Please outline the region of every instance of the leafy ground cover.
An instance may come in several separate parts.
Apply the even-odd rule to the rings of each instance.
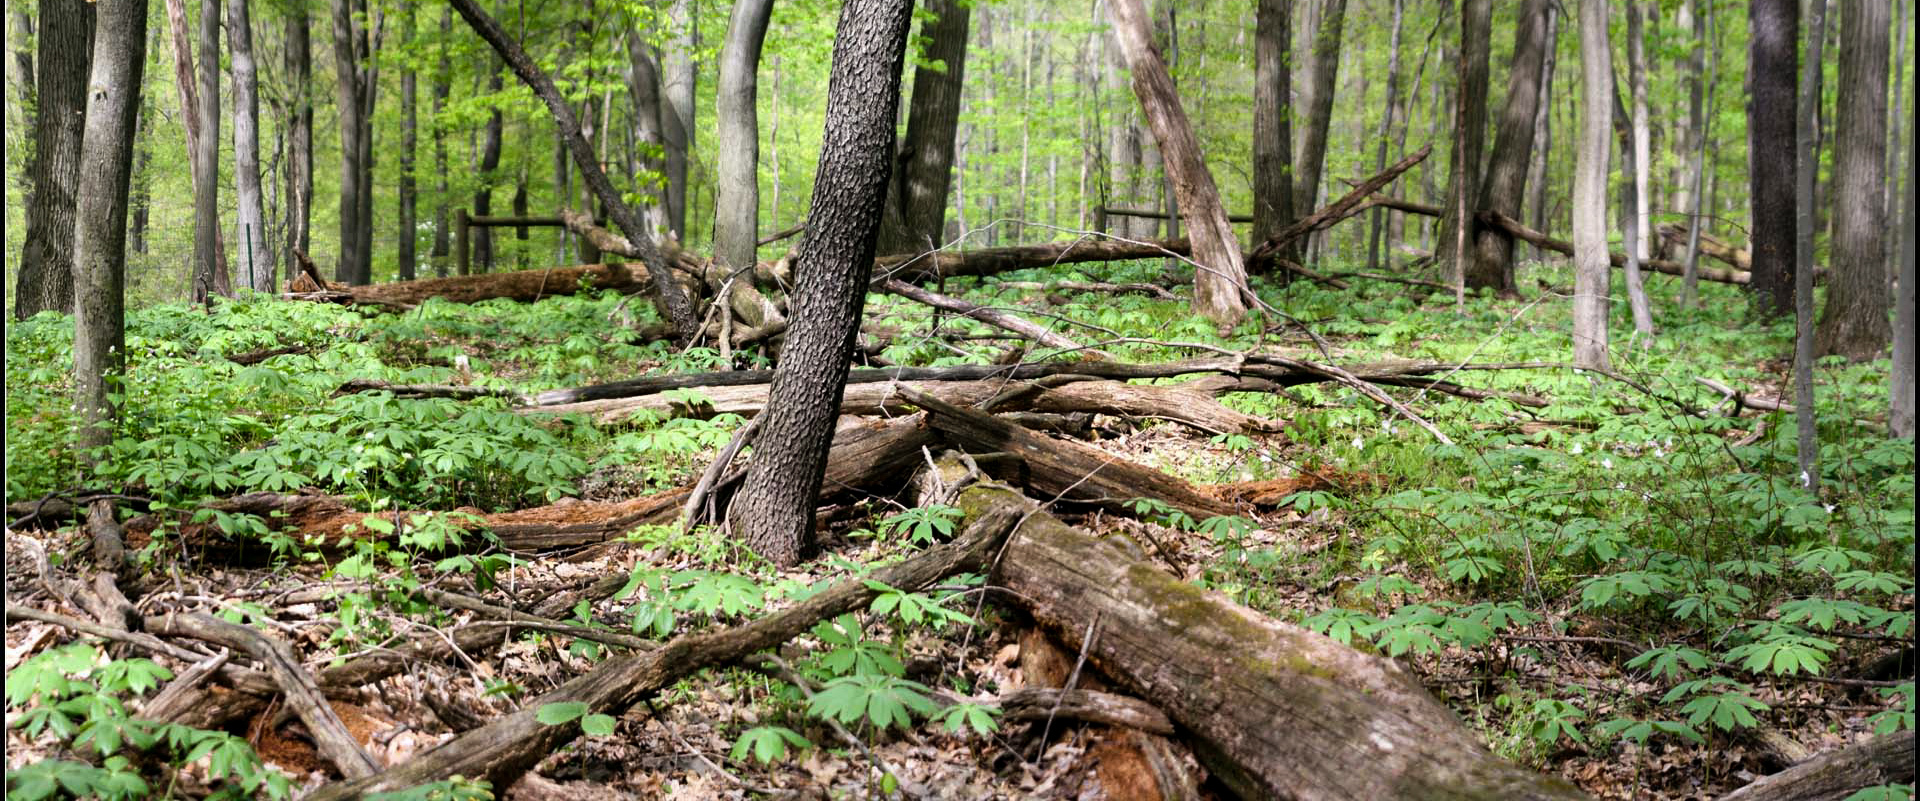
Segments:
[[[1096,515],[1074,519],[1091,530],[1144,532],[1162,566],[1273,616],[1406,662],[1500,754],[1566,776],[1602,798],[1709,798],[1811,753],[1913,726],[1914,443],[1885,438],[1886,363],[1819,365],[1820,494],[1797,477],[1790,414],[1729,409],[1701,377],[1765,398],[1782,397],[1791,327],[1745,324],[1733,289],[1709,286],[1699,309],[1680,308],[1677,282],[1653,279],[1660,337],[1615,350],[1615,377],[1552,366],[1571,353],[1563,274],[1545,266],[1532,301],[1422,296],[1400,284],[1264,287],[1261,295],[1327,340],[1329,352],[1267,315],[1222,336],[1178,303],[1098,294],[948,285],[978,302],[1018,307],[1130,362],[1193,356],[1193,348],[1272,349],[1345,365],[1411,358],[1466,365],[1450,381],[1551,399],[1544,409],[1408,389],[1388,389],[1455,440],[1450,446],[1334,383],[1226,396],[1228,405],[1287,423],[1279,435],[1201,432],[1163,421],[1101,420],[1101,447],[1200,483],[1295,479],[1278,512],[1201,523],[1143,501],[1143,521]],[[471,545],[456,516],[645,494],[694,481],[743,420],[656,415],[611,428],[518,415],[502,400],[401,399],[384,392],[335,394],[350,378],[536,390],[724,366],[718,351],[633,341],[631,326],[652,314],[633,299],[593,293],[532,303],[429,304],[397,316],[248,297],[204,310],[160,305],[130,315],[121,429],[92,468],[73,447],[68,318],[46,314],[7,330],[7,496],[10,510],[85,489],[122,493],[150,515],[255,490],[342,495],[362,511],[423,510],[398,537],[327,543],[285,532],[275,519],[202,511],[196,517],[268,556],[250,566],[224,563],[165,523],[138,545],[137,565],[171,590],[142,605],[203,609],[289,635],[318,663],[468,622],[467,613],[421,600],[434,587],[527,602],[616,573],[630,579],[613,598],[568,609],[571,624],[656,639],[751,617],[951,534],[952,514],[871,498],[834,514],[827,555],[797,572],[778,573],[713,530],[649,526],[630,532],[631,547],[536,559]],[[580,721],[591,736],[541,763],[539,780],[616,797],[749,795],[780,786],[855,797],[912,785],[935,797],[1071,796],[1088,781],[1095,743],[1080,728],[1004,722],[990,699],[1023,683],[1012,635],[973,577],[925,594],[886,590],[868,611],[824,623],[771,664],[700,676],[628,716]],[[185,786],[282,797],[320,765],[297,741],[140,724],[141,700],[185,665],[66,640],[67,632],[10,618],[6,636],[10,797],[140,797]],[[514,708],[608,655],[610,646],[563,633],[523,634],[467,664],[416,667],[359,700],[386,758],[403,758],[475,720]],[[931,338],[925,308],[876,294],[868,324],[902,332],[880,355],[897,364],[942,365],[1008,357],[1005,341]],[[7,591],[15,603],[54,604],[33,554],[59,573],[84,549],[84,535],[68,529],[8,532]],[[1102,280],[1155,280],[1159,263],[1102,268]],[[551,724],[580,720],[586,711],[554,705],[539,712]],[[475,788],[446,785],[416,796],[461,797]]]

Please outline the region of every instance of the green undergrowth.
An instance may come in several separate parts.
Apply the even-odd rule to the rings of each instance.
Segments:
[[[1226,396],[1228,406],[1286,421],[1284,436],[1193,435],[1185,448],[1155,448],[1156,464],[1200,482],[1290,477],[1303,467],[1366,479],[1289,495],[1262,538],[1250,520],[1191,521],[1143,500],[1137,511],[1217,545],[1199,580],[1259,609],[1431,672],[1466,671],[1489,690],[1469,716],[1503,754],[1539,763],[1569,748],[1596,751],[1620,742],[1702,742],[1785,720],[1783,690],[1913,640],[1914,443],[1884,437],[1887,362],[1819,364],[1820,494],[1797,476],[1791,415],[1692,414],[1721,402],[1700,376],[1767,397],[1782,392],[1791,325],[1750,323],[1734,288],[1707,285],[1700,309],[1679,308],[1677,282],[1655,275],[1650,286],[1661,329],[1653,342],[1633,342],[1624,302],[1613,318],[1617,379],[1555,366],[1455,372],[1445,378],[1463,385],[1548,398],[1546,408],[1390,387],[1389,391],[1449,435],[1452,446],[1335,383]],[[187,509],[212,496],[315,489],[344,496],[364,510],[508,510],[582,496],[629,497],[691,480],[743,421],[645,414],[617,427],[521,416],[504,400],[401,399],[387,391],[335,394],[350,379],[536,390],[724,366],[717,351],[634,341],[631,324],[653,318],[644,302],[591,292],[528,304],[432,302],[397,316],[250,297],[204,309],[161,305],[130,314],[120,428],[92,468],[73,445],[69,318],[47,313],[7,330],[7,502],[85,487],[139,496],[156,508]],[[994,281],[954,280],[946,290],[997,306],[1023,306],[1067,336],[1135,362],[1192,358],[1257,347],[1347,366],[1406,359],[1463,365],[1565,361],[1572,350],[1566,297],[1546,291],[1521,301],[1420,295],[1404,285],[1362,281],[1338,291],[1307,283],[1261,287],[1261,296],[1329,342],[1328,354],[1273,312],[1258,312],[1225,336],[1178,304],[1133,296],[1000,290]],[[815,656],[793,667],[817,693],[775,680],[762,693],[781,714],[739,735],[734,759],[767,762],[813,745],[825,718],[875,733],[930,715],[954,731],[992,731],[992,709],[928,703],[930,690],[898,669],[907,632],[969,621],[936,599],[887,589],[885,605],[814,631]],[[636,530],[635,540],[697,560],[703,569],[637,573],[620,598],[620,627],[663,638],[690,620],[730,620],[806,590],[776,582],[741,549],[710,531]],[[448,556],[461,534],[440,515],[419,516],[399,540],[324,558],[337,575],[369,578],[404,567],[384,592],[353,594],[340,602],[342,646],[375,642],[387,630],[353,623],[374,607],[425,614],[407,593],[428,575],[458,570],[483,578],[509,563]],[[990,330],[889,296],[870,297],[867,323],[899,332],[881,354],[899,365],[943,365],[1005,358],[1008,341],[928,338],[930,330],[982,334]],[[894,552],[950,534],[953,521],[937,512],[906,512],[854,531]],[[1859,688],[1852,701],[1882,709],[1868,725],[1881,732],[1913,726],[1912,680]],[[273,520],[214,518],[231,536],[264,538],[289,565],[323,558],[275,533]],[[1055,272],[1060,279],[1148,281],[1164,268],[1157,261]],[[1599,679],[1559,681],[1554,672],[1568,642],[1603,662]],[[609,721],[558,708],[550,723],[608,729]],[[1563,268],[1532,267],[1528,284],[1568,286]],[[298,349],[243,367],[227,357],[286,346]],[[604,609],[579,608],[576,623],[607,626]],[[153,565],[168,546],[163,535],[143,554]],[[600,647],[575,640],[576,653],[597,658]],[[766,366],[748,352],[733,367]],[[1306,549],[1309,531],[1332,541]]]

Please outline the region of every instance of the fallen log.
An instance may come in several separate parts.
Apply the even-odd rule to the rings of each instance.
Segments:
[[[1249,257],[1250,261],[1263,260],[1278,252],[1292,241],[1315,231],[1323,230],[1365,209],[1368,197],[1394,180],[1407,170],[1427,157],[1431,151],[1430,143],[1408,155],[1378,174],[1366,180],[1334,202],[1288,225],[1272,235],[1255,249]]]
[[[924,289],[896,278],[890,278],[875,285],[885,291],[941,310],[950,312],[1015,333],[1039,345],[1111,359],[1109,354],[1082,345],[1075,341],[1016,315]]]
[[[1075,531],[1016,493],[997,487],[977,486],[962,493],[958,504],[969,518],[1013,511],[1027,516],[991,579],[1053,633],[1067,642],[1087,641],[1087,659],[1108,677],[1164,712],[1199,752],[1217,777],[1242,798],[1576,799],[1585,797],[1568,783],[1495,757],[1401,665],[1239,606],[1217,591],[1203,590],[1129,556],[1120,545]]]
[[[673,266],[676,272],[698,275],[712,296],[717,297],[724,292],[728,297],[728,307],[737,319],[751,329],[769,326],[785,326],[785,317],[778,307],[761,293],[750,276],[745,278],[724,274],[711,259],[696,260],[680,253],[674,253]],[[641,259],[643,254],[625,237],[596,225],[589,215],[571,209],[561,208],[558,216],[567,229],[585,237],[602,252]]]
[[[380,284],[352,285],[328,282],[317,292],[290,292],[281,297],[288,299],[335,302],[376,307],[392,311],[409,311],[432,297],[459,304],[495,299],[532,302],[544,297],[576,294],[585,279],[596,290],[635,292],[651,290],[651,280],[639,265],[614,263],[423,279]]]
[[[1050,268],[1065,264],[1159,258],[1169,256],[1188,257],[1191,252],[1189,240],[1183,239],[1134,241],[1083,239],[1070,242],[958,251],[936,251],[923,254],[897,254],[876,259],[873,275],[876,283],[891,279],[919,283],[957,277],[984,277],[1021,269]]]
[[[540,709],[559,703],[582,703],[589,714],[618,714],[670,684],[706,668],[732,663],[804,633],[820,620],[865,607],[879,593],[870,586],[876,581],[908,591],[917,591],[953,573],[979,569],[1020,521],[1016,514],[972,515],[961,539],[931,548],[909,560],[877,570],[868,580],[846,580],[790,608],[727,630],[681,635],[650,652],[610,659],[514,712],[371,777],[323,786],[308,798],[317,801],[357,798],[378,792],[392,792],[457,775],[482,778],[504,788],[554,750],[580,735],[583,716],[551,727],[536,720]]]
[[[1182,479],[1138,465],[1081,442],[1058,440],[1028,430],[984,412],[958,407],[926,394],[903,390],[907,398],[928,411],[927,423],[957,447],[971,454],[1007,453],[1016,457],[1012,464],[997,466],[982,465],[998,479],[1030,487],[1036,494],[1073,503],[1090,504],[1124,514],[1135,514],[1126,504],[1138,498],[1155,499],[1198,520],[1237,513],[1233,505],[1208,494]]]
[[[1908,729],[1815,757],[1781,772],[1761,778],[1723,797],[1721,801],[1840,801],[1862,789],[1889,784],[1914,784],[1916,777],[1915,750],[1915,732]]]
[[[1165,714],[1151,705],[1131,697],[1084,689],[1027,688],[1003,694],[998,700],[1005,720],[1032,720],[1071,719],[1136,729],[1144,732],[1165,736],[1174,734],[1174,727]]]
[[[1480,224],[1500,228],[1515,237],[1541,248],[1569,256],[1573,255],[1573,247],[1571,243],[1553,238],[1543,233],[1530,229],[1518,221],[1496,211],[1481,211],[1476,216]],[[1752,280],[1749,272],[1697,267],[1696,274],[1700,279],[1739,285],[1746,285]],[[1658,259],[1642,261],[1641,267],[1652,271],[1677,276],[1685,275],[1684,264]],[[1626,257],[1623,253],[1609,252],[1609,259],[1614,266],[1624,268]]]

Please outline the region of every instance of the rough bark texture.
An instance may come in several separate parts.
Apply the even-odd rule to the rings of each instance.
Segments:
[[[453,0],[455,9],[494,49],[546,105],[588,187],[627,236],[641,258],[655,294],[665,308],[667,318],[682,337],[690,337],[698,326],[690,298],[674,281],[667,256],[653,242],[630,207],[625,203],[601,169],[596,155],[582,134],[573,113],[552,82],[514,41],[471,0]]]
[[[111,423],[115,413],[108,401],[108,377],[119,372],[124,350],[125,223],[136,117],[145,59],[147,10],[145,0],[98,0],[77,188],[72,262],[75,287],[75,335],[73,347],[77,403],[86,421],[78,443],[84,449],[104,446],[111,441]]]
[[[362,119],[366,90],[362,65],[366,55],[358,43],[364,32],[355,17],[365,14],[364,0],[331,0],[330,6],[336,90],[336,110],[339,122],[341,145],[339,223],[339,252],[334,280],[351,284],[370,283],[370,255],[361,251],[360,219],[357,212],[362,194],[372,191],[366,184],[368,173],[361,164],[362,138],[368,130]]]
[[[637,157],[630,163],[630,171],[638,176],[665,175],[665,165],[656,152],[665,153],[668,147],[663,130],[663,119],[668,116],[663,100],[660,70],[652,49],[637,30],[627,35],[628,62],[627,83],[630,105],[630,135],[633,147],[628,150]],[[666,193],[651,185],[641,185],[638,189],[647,198],[639,212],[650,236],[662,242],[673,236],[669,221]]]
[[[795,262],[790,308],[792,322],[771,389],[772,401],[746,483],[727,514],[735,531],[758,553],[780,565],[796,564],[812,543],[812,504],[821,480],[833,419],[839,405],[866,292],[893,150],[901,68],[911,12],[909,0],[851,0],[843,7],[835,39],[822,150],[804,239]]]
[[[1205,164],[1199,146],[1163,60],[1149,41],[1146,14],[1140,0],[1115,0],[1111,7],[1116,36],[1129,67],[1134,90],[1155,137],[1183,219],[1190,233],[1196,267],[1192,310],[1225,327],[1237,324],[1245,315],[1246,274],[1236,240],[1213,179]]]
[[[1799,7],[1797,0],[1754,0],[1749,5],[1748,78],[1750,85],[1746,108],[1754,281],[1750,286],[1753,311],[1764,317],[1777,317],[1792,312],[1794,244],[1795,240],[1793,159],[1780,157],[1793,149]]]
[[[219,0],[209,0],[201,4],[197,40],[195,115],[198,122],[198,134],[189,141],[193,159],[201,165],[200,179],[194,182],[194,263],[191,296],[195,303],[205,303],[211,295],[231,295],[231,279],[222,250],[223,240],[219,222],[220,82],[220,29],[222,10]]]
[[[1581,112],[1573,190],[1573,239],[1576,290],[1573,302],[1573,338],[1574,364],[1606,370],[1609,366],[1608,322],[1611,282],[1606,234],[1606,196],[1612,104],[1611,54],[1607,40],[1607,12],[1605,0],[1580,0],[1578,9],[1581,64]]]
[[[888,223],[881,228],[879,253],[918,253],[943,246],[946,203],[951,182],[969,29],[970,4],[961,0],[928,0],[924,8],[934,19],[923,23],[922,34],[930,43],[924,54],[925,61],[942,63],[943,69],[916,66],[905,141],[900,152],[889,200]]]
[[[397,279],[402,281],[411,280],[416,276],[417,248],[417,197],[415,169],[415,151],[417,147],[417,75],[409,60],[402,67],[400,96],[402,124],[399,158],[399,177],[396,242]],[[416,4],[410,0],[401,2],[401,45],[404,51],[410,48],[415,27]]]
[[[961,494],[958,504],[971,520],[1003,508],[1026,514],[994,577],[1044,626],[1066,641],[1087,641],[1089,664],[1161,709],[1193,741],[1215,776],[1242,798],[1578,799],[1585,796],[1559,778],[1541,775],[1493,756],[1396,661],[1367,654],[1237,605],[1217,591],[1202,590],[1130,556],[1122,546],[1075,531],[1013,491],[978,486]]]
[[[1906,182],[1903,214],[1901,218],[1900,247],[1898,281],[1895,311],[1896,323],[1892,359],[1889,421],[1891,434],[1896,437],[1913,437],[1914,431],[1916,305],[1916,286],[1915,182],[1910,179]],[[1914,128],[1909,126],[1906,167],[1910,172],[1914,141]]]
[[[739,0],[734,3],[721,56],[717,104],[718,139],[714,257],[727,271],[754,264],[758,231],[758,190],[757,71],[773,0]]]
[[[476,190],[473,205],[475,216],[489,216],[492,211],[492,196],[501,153],[504,119],[498,106],[491,108],[483,134],[479,161],[480,185]],[[483,227],[472,231],[473,245],[471,258],[481,272],[492,271],[495,258],[493,245],[494,235],[492,229]],[[497,64],[488,78],[488,93],[496,95],[504,88]]]
[[[689,155],[694,144],[695,118],[694,99],[698,72],[691,56],[699,45],[697,22],[692,11],[692,0],[673,0],[669,14],[679,40],[666,49],[663,60],[664,74],[663,88],[668,108],[663,120],[665,142],[666,198],[669,225],[676,240],[683,243],[687,241],[685,226]]]
[[[1812,377],[1815,356],[1812,277],[1815,222],[1815,196],[1818,168],[1815,142],[1818,135],[1822,51],[1825,40],[1827,5],[1819,2],[1811,4],[1808,37],[1795,114],[1795,225],[1793,294],[1796,329],[1793,369],[1797,431],[1797,455],[1801,484],[1817,495],[1820,476],[1817,460],[1818,443]]]
[[[231,62],[233,104],[236,201],[236,272],[247,286],[257,291],[272,292],[275,286],[273,250],[267,242],[259,153],[259,109],[255,62],[248,0],[227,0],[228,40]]]
[[[1252,241],[1258,243],[1277,233],[1292,220],[1295,214],[1292,193],[1292,157],[1291,70],[1287,59],[1291,47],[1289,3],[1284,0],[1258,0],[1256,11],[1252,186],[1253,218]],[[1249,272],[1264,272],[1264,259],[1248,264]]]
[[[1837,109],[1833,167],[1831,263],[1834,270],[1816,336],[1817,355],[1841,355],[1857,361],[1878,357],[1889,343],[1884,239],[1890,235],[1884,194],[1890,10],[1888,0],[1855,0],[1840,5],[1841,23]]]
[[[1375,172],[1385,169],[1391,129],[1396,115],[1400,109],[1399,89],[1401,78],[1400,50],[1404,16],[1404,0],[1394,0],[1392,8],[1392,22],[1386,91],[1387,95],[1385,110],[1377,134]],[[1367,269],[1374,270],[1379,266],[1381,240],[1387,217],[1384,209],[1376,209],[1369,215]],[[1403,119],[1401,123],[1404,129],[1406,123]]]
[[[1550,3],[1545,0],[1527,0],[1519,11],[1505,106],[1499,120],[1495,142],[1478,195],[1478,209],[1493,209],[1519,219],[1536,124],[1536,111],[1542,94]],[[1469,288],[1491,288],[1504,297],[1518,294],[1514,274],[1513,239],[1500,229],[1478,228],[1474,236],[1475,249],[1465,273]]]
[[[26,231],[16,288],[15,319],[23,320],[43,310],[70,312],[74,309],[75,287],[72,258],[81,149],[87,98],[87,84],[95,25],[95,3],[82,0],[40,0],[38,4],[38,107],[33,124],[35,156],[28,170],[31,190],[27,213]]]
[[[1309,44],[1308,85],[1304,93],[1307,116],[1300,147],[1294,159],[1293,207],[1295,211],[1314,208],[1322,176],[1336,87],[1346,0],[1318,0],[1323,4]],[[1281,257],[1297,262],[1301,261],[1298,249],[1282,250]]]
[[[1449,163],[1450,179],[1444,213],[1436,228],[1435,257],[1444,274],[1462,278],[1470,263],[1455,265],[1455,257],[1472,242],[1472,219],[1460,217],[1461,205],[1475,201],[1475,193],[1480,189],[1486,124],[1491,32],[1491,0],[1463,0],[1461,11],[1461,60],[1457,65],[1458,78],[1455,96],[1455,129]],[[1467,235],[1467,245],[1461,245],[1460,236],[1463,229]]]
[[[440,25],[441,46],[433,81],[433,112],[435,123],[432,133],[436,176],[437,202],[435,207],[434,236],[431,254],[436,278],[447,276],[450,250],[450,222],[447,204],[448,190],[447,181],[448,163],[446,145],[447,130],[439,121],[450,95],[451,65],[445,42],[450,38],[452,11],[450,7],[443,7]]]
[[[289,277],[295,262],[294,252],[307,253],[310,249],[310,217],[313,188],[312,138],[313,134],[313,107],[311,79],[311,44],[308,18],[303,7],[287,11],[286,52],[287,72],[291,80],[292,105],[287,142],[286,195],[288,229],[283,262],[289,266]]]
[[[1759,779],[1724,797],[1721,801],[1839,801],[1864,788],[1897,783],[1911,785],[1915,780],[1915,735],[1912,729],[1872,739],[1864,743],[1822,755],[1796,765],[1788,770]]]

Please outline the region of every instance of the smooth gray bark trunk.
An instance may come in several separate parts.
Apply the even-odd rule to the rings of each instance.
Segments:
[[[664,140],[666,144],[665,167],[668,222],[675,238],[682,243],[688,241],[685,226],[688,192],[690,155],[695,144],[697,68],[692,56],[699,46],[699,32],[691,0],[673,0],[670,13],[676,32],[685,32],[664,54],[664,91],[668,112],[662,119]]]
[[[1389,137],[1399,106],[1400,54],[1404,15],[1404,0],[1393,0],[1385,110],[1377,134],[1374,174],[1385,171]],[[1383,230],[1387,217],[1385,209],[1375,209],[1369,215],[1368,227],[1367,270],[1378,270],[1381,254],[1380,249]]]
[[[237,204],[235,237],[238,274],[246,285],[259,292],[272,292],[275,285],[275,267],[272,248],[267,243],[259,151],[259,110],[256,71],[248,0],[227,0],[228,45],[231,56],[232,89],[234,110],[234,145],[236,198]]]
[[[784,567],[797,563],[812,547],[813,513],[864,303],[893,153],[900,77],[911,13],[911,0],[847,0],[841,13],[830,74],[823,145],[804,238],[794,264],[791,327],[777,368],[749,472],[727,515],[735,533],[760,555]]]
[[[718,123],[717,190],[714,230],[714,258],[726,271],[755,264],[758,234],[758,194],[757,71],[773,0],[737,0],[733,7],[721,56],[716,114]]]
[[[1839,70],[1833,169],[1830,275],[1824,309],[1816,334],[1817,355],[1841,355],[1856,361],[1877,358],[1889,344],[1884,241],[1890,230],[1885,203],[1885,169],[1890,8],[1888,0],[1852,0],[1841,5]]]
[[[75,290],[72,258],[91,53],[96,24],[95,4],[81,0],[40,0],[37,9],[40,22],[36,95],[39,105],[33,124],[35,155],[27,171],[32,188],[27,209],[26,234],[17,278],[15,318],[23,320],[45,309],[68,313],[74,309]]]
[[[1890,379],[1890,433],[1896,437],[1914,437],[1915,408],[1916,286],[1915,182],[1908,180],[1905,187],[1904,208],[1901,216],[1900,249],[1895,310],[1896,320]],[[1907,167],[1910,171],[1914,139],[1914,127],[1908,126]]]
[[[1795,235],[1794,288],[1796,331],[1793,375],[1797,429],[1797,454],[1801,485],[1817,495],[1819,486],[1818,445],[1812,374],[1815,357],[1813,294],[1814,189],[1818,167],[1815,157],[1820,92],[1822,48],[1824,44],[1827,4],[1822,0],[1813,0],[1795,116]]]
[[[197,29],[196,94],[199,135],[193,141],[194,159],[203,165],[201,176],[206,180],[196,182],[194,194],[194,273],[192,281],[192,298],[195,303],[205,303],[214,294],[230,296],[232,292],[228,263],[217,254],[223,242],[219,218],[219,199],[220,178],[219,161],[221,116],[220,111],[220,32],[222,9],[219,0],[208,0],[201,4]]]
[[[1581,116],[1573,190],[1573,237],[1575,252],[1576,287],[1573,302],[1573,348],[1575,365],[1604,369],[1609,367],[1608,332],[1611,270],[1607,243],[1606,198],[1613,91],[1606,0],[1578,0],[1581,65]]]
[[[1552,133],[1552,90],[1557,58],[1558,13],[1554,7],[1549,6],[1547,15],[1544,62],[1542,66],[1539,97],[1537,102],[1533,153],[1530,159],[1527,208],[1534,230],[1543,231],[1550,230],[1547,223],[1548,201],[1552,162],[1550,156],[1553,150]],[[1543,259],[1545,251],[1537,247],[1532,248],[1536,259]]]
[[[663,120],[671,115],[663,101],[661,73],[651,48],[636,31],[627,36],[628,66],[626,79],[630,104],[628,133],[636,147],[636,175],[665,175],[664,159],[655,154],[664,154],[667,149]],[[640,187],[642,196],[646,198],[638,210],[650,236],[661,240],[671,235],[667,194],[663,183]]]
[[[284,255],[284,263],[291,265],[298,263],[293,253],[310,253],[311,205],[313,194],[313,107],[311,73],[312,60],[309,21],[304,8],[297,8],[288,14],[286,22],[286,60],[292,95],[292,104],[287,141],[288,152],[286,202],[288,220],[287,251]]]
[[[1294,160],[1293,206],[1297,213],[1315,208],[1314,203],[1319,191],[1326,154],[1340,58],[1342,31],[1347,0],[1322,0],[1324,5],[1312,34],[1308,71],[1308,85],[1305,92],[1306,122],[1299,150]],[[1298,261],[1298,250],[1282,249],[1282,257]]]
[[[147,9],[146,0],[98,0],[82,142],[71,264],[76,286],[74,354],[76,401],[87,424],[81,431],[78,444],[84,451],[111,443],[114,411],[109,401],[109,378],[120,372],[124,353],[125,226],[135,124],[145,60]]]

